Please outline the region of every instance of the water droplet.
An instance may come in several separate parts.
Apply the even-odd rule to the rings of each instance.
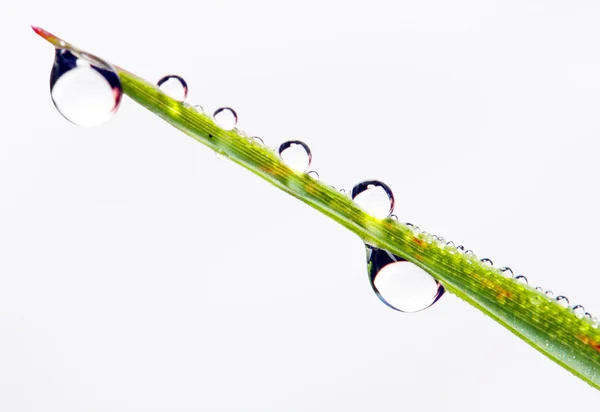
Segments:
[[[563,307],[565,307],[565,308],[569,306],[569,301],[567,297],[561,295],[556,298],[557,303]]]
[[[517,283],[525,285],[528,285],[528,281],[526,277],[521,275],[519,275],[514,278],[514,279]]]
[[[445,290],[437,280],[432,277],[425,271],[414,264],[403,259],[385,250],[367,245],[367,266],[372,288],[383,303],[398,311],[410,313],[423,310],[433,305],[443,294]]]
[[[291,168],[298,172],[305,172],[310,167],[312,160],[312,154],[309,147],[304,142],[296,140],[291,141],[286,141],[279,146],[278,151],[280,158]]]
[[[580,319],[583,318],[586,312],[585,313],[585,308],[581,305],[574,305],[572,309],[576,317]]]
[[[499,269],[502,275],[505,277],[509,278],[513,278],[514,276],[514,274],[511,268],[507,267],[503,267]]]
[[[446,244],[448,247],[455,248],[455,243],[452,241],[448,241]]]
[[[584,318],[589,321],[591,321],[592,317],[592,315],[588,312],[587,311],[584,315]]]
[[[256,144],[263,145],[264,145],[264,143],[263,139],[257,136],[253,136],[251,139],[251,142]]]
[[[342,189],[339,190],[340,193],[345,194],[346,194],[346,190],[342,188]]]
[[[462,245],[460,245],[456,247],[457,251],[460,253],[464,254],[465,252],[465,247]]]
[[[50,77],[50,87],[51,95],[54,105],[62,116],[75,125],[87,127],[99,125],[112,117],[119,108],[122,98],[122,88],[120,80],[113,66],[97,57],[84,53],[63,49],[56,49],[54,61]]]
[[[194,105],[193,107],[197,112],[202,114],[204,113],[204,109],[203,106],[199,105]]]
[[[598,328],[600,323],[600,319],[597,317],[593,317],[591,321],[594,328]]]
[[[484,258],[480,260],[482,264],[489,266],[493,266],[493,263],[491,259],[487,258]]]
[[[309,171],[307,174],[307,175],[315,180],[319,180],[320,178],[319,174],[315,171]]]
[[[183,101],[186,99],[188,92],[188,88],[187,84],[183,78],[177,75],[166,75],[160,79],[157,83],[157,85],[163,93],[174,99],[179,101]]]
[[[554,294],[551,290],[547,290],[545,293],[545,295],[549,298],[553,299],[555,295]]]
[[[217,159],[222,160],[227,160],[229,158],[227,154],[226,153],[219,150],[215,150],[215,155]]]
[[[539,293],[543,294],[544,292],[543,288],[538,286],[538,287],[535,288],[535,291]]]
[[[233,130],[236,127],[238,119],[237,114],[232,108],[226,107],[221,107],[216,110],[213,115],[214,121],[223,129],[227,131]]]
[[[387,217],[393,212],[395,200],[392,191],[387,185],[382,182],[374,180],[362,182],[354,186],[351,192],[351,198],[363,209],[374,217],[383,219]]]
[[[466,250],[464,254],[466,255],[475,256],[475,254],[472,250],[468,249],[469,250]]]
[[[248,134],[244,131],[243,130],[236,127],[235,126],[233,130],[239,135],[239,136],[244,138],[248,138]]]
[[[388,217],[391,217],[389,218],[395,221],[398,221],[398,216],[394,214],[392,214]]]

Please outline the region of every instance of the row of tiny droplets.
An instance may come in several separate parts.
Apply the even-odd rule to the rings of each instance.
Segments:
[[[548,298],[555,300],[561,306],[570,309],[577,318],[585,318],[594,328],[598,328],[600,324],[600,319],[591,315],[583,306],[578,304],[571,306],[568,298],[563,295],[556,295],[550,290],[544,291],[543,287],[537,286],[534,290]],[[447,241],[442,237],[436,236],[420,230],[420,228],[410,223],[406,223],[415,234],[421,234],[426,237],[429,237],[443,247],[450,248],[475,260],[479,259],[471,249],[467,249],[462,245],[457,245],[452,241]],[[493,262],[490,258],[482,258],[478,260],[484,265],[494,269],[498,274],[511,279],[525,286],[529,286],[527,278],[522,275],[515,275],[512,269],[506,266],[495,269]]]
[[[238,117],[236,111],[229,107],[220,107],[214,112],[212,117],[215,123],[225,130],[229,131],[234,130],[241,136],[255,143],[264,145],[264,141],[259,136],[250,136],[237,127]],[[567,297],[562,295],[555,296],[553,292],[538,286],[534,289],[548,298],[553,299],[562,307],[569,308],[577,318],[585,318],[594,328],[598,328],[600,324],[598,317],[593,317],[581,304],[571,306]],[[282,160],[285,151],[294,146],[299,146],[306,152],[306,166],[295,168],[299,172],[307,174],[318,181],[320,175],[315,171],[308,171],[312,158],[312,154],[308,146],[303,142],[296,140],[282,143],[277,150]],[[421,231],[419,227],[409,223],[405,224],[416,234],[421,234],[426,237],[430,237],[434,241],[447,248],[451,248],[473,259],[478,259],[474,252],[461,245],[456,246],[452,240],[446,242],[444,238]],[[529,286],[527,278],[522,275],[515,275],[511,268],[506,266],[496,269],[498,274],[511,279],[525,286]],[[171,80],[175,80],[181,85],[182,93],[180,101],[184,101],[187,96],[188,89],[185,80],[179,76],[169,75],[160,79],[158,83],[159,87]],[[398,217],[391,213],[393,209],[393,196],[389,190],[388,195],[392,201],[392,206],[387,217],[397,221]],[[489,267],[494,267],[493,261],[488,258],[481,258],[480,262]],[[200,113],[204,113],[203,106],[196,105],[192,107]],[[218,158],[226,158],[224,154],[216,152]],[[340,189],[341,193],[346,195],[346,190]],[[351,192],[354,199],[354,188]],[[368,184],[363,189],[367,190]],[[376,181],[372,183],[381,183]]]

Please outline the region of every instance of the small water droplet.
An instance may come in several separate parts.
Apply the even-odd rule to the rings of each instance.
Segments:
[[[580,319],[583,318],[586,312],[585,313],[585,308],[581,305],[574,305],[572,309],[576,317]]]
[[[517,283],[525,285],[528,285],[528,281],[526,277],[522,275],[519,275],[514,278],[514,279]]]
[[[199,105],[194,105],[193,107],[197,112],[202,114],[204,113],[204,109],[203,106]]]
[[[446,244],[448,247],[455,248],[455,243],[452,241],[448,241]]]
[[[398,221],[398,216],[394,214],[391,214],[390,217],[392,220]]]
[[[299,172],[305,172],[310,167],[312,160],[312,154],[309,147],[303,142],[296,140],[291,141],[287,141],[281,144],[278,149],[279,155],[286,164],[291,168]]]
[[[345,189],[343,189],[343,188],[338,191],[342,194],[346,194],[347,193]]]
[[[462,245],[460,245],[456,247],[457,251],[460,253],[464,254],[465,252],[465,247]]]
[[[230,107],[221,107],[216,110],[213,115],[214,121],[223,129],[227,131],[233,130],[236,127],[238,119],[237,113]]]
[[[222,160],[227,160],[229,158],[227,154],[226,153],[219,150],[215,150],[215,155],[217,159]]]
[[[597,317],[593,317],[591,321],[594,328],[598,328],[600,324],[600,319]]]
[[[468,249],[469,250],[466,250],[464,254],[466,255],[475,256],[475,254],[472,250]]]
[[[484,258],[479,261],[485,265],[489,266],[493,266],[493,263],[491,259],[487,258]]]
[[[251,142],[256,144],[263,145],[264,145],[264,143],[263,139],[257,136],[253,136],[251,139]]]
[[[395,202],[393,194],[390,188],[385,183],[375,180],[360,182],[352,188],[351,194],[351,198],[363,209],[374,217],[382,219],[387,217],[393,212]]]
[[[535,288],[535,291],[539,293],[543,294],[544,292],[543,288],[538,286],[538,287]]]
[[[503,267],[499,269],[502,275],[505,277],[509,278],[513,278],[514,276],[514,274],[511,268],[507,267]]]
[[[309,171],[307,174],[307,175],[315,180],[319,180],[320,178],[319,174],[315,171]]]
[[[63,49],[56,49],[54,61],[50,77],[50,87],[51,95],[54,105],[64,118],[76,125],[86,127],[95,126],[105,122],[117,112],[122,99],[122,86],[118,75],[113,66],[95,56],[80,52]]]
[[[248,134],[243,130],[239,128],[235,127],[232,129],[240,136],[246,138],[248,138]]]
[[[592,319],[592,315],[588,312],[587,311],[584,315],[584,318],[589,321]]]
[[[545,295],[549,298],[553,299],[555,295],[554,294],[551,290],[547,290],[545,293]]]
[[[569,301],[567,297],[561,295],[556,298],[557,303],[563,307],[565,307],[565,308],[569,306]]]
[[[181,77],[177,75],[166,75],[157,81],[157,85],[162,92],[166,94],[170,97],[176,100],[180,101],[184,101],[187,97],[188,91],[188,87],[186,81]]]
[[[438,301],[445,291],[439,282],[422,269],[410,262],[385,250],[366,245],[367,255],[367,266],[372,288],[383,303],[395,310],[408,313],[421,311],[431,306]]]

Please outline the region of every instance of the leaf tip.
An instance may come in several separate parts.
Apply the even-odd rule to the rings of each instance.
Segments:
[[[38,26],[31,25],[31,27],[35,33],[52,44],[56,46],[60,44],[61,40],[56,36],[42,28]],[[62,40],[63,45],[65,44],[64,40],[63,42]]]

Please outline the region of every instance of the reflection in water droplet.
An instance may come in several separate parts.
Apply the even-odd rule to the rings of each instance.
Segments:
[[[568,307],[569,305],[569,299],[564,296],[558,296],[556,299],[557,303],[564,307]]]
[[[319,174],[315,171],[309,171],[307,174],[307,175],[315,180],[319,180],[320,178]]]
[[[507,267],[503,267],[499,269],[501,273],[504,277],[511,278],[515,275],[514,274],[511,268]]]
[[[393,212],[395,202],[393,194],[390,188],[385,183],[375,180],[360,182],[352,188],[351,197],[359,206],[374,217],[382,219],[387,217]]]
[[[526,277],[521,275],[517,276],[514,279],[516,282],[521,284],[526,285],[528,284],[528,281]]]
[[[585,313],[585,308],[581,305],[574,305],[572,309],[576,317],[580,319],[583,318],[586,312]]]
[[[552,299],[553,297],[554,299],[554,294],[551,290],[547,290],[545,293],[545,294],[547,297]]]
[[[204,113],[204,109],[203,106],[199,105],[194,105],[193,107],[197,112],[202,114]]]
[[[236,127],[238,119],[237,114],[232,108],[226,107],[221,107],[216,110],[213,115],[214,121],[223,129],[227,131],[233,130]]]
[[[177,75],[166,75],[160,79],[157,83],[157,85],[163,93],[174,99],[179,101],[183,101],[186,99],[188,92],[188,88],[187,84],[183,78]]]
[[[480,260],[482,263],[488,266],[493,266],[493,263],[491,259],[487,258],[484,258]]]
[[[112,117],[119,108],[122,97],[122,86],[115,69],[108,63],[94,56],[84,53],[62,49],[56,49],[54,61],[50,77],[50,89],[53,103],[62,116],[74,124],[87,127],[99,125]]]
[[[446,292],[439,282],[422,269],[410,262],[385,250],[366,245],[367,257],[367,268],[371,285],[380,300],[393,309],[409,313],[423,310],[433,305]]]
[[[291,141],[287,141],[281,144],[278,149],[279,156],[290,168],[300,172],[305,172],[310,167],[312,160],[312,154],[309,147],[305,143],[298,140]]]

